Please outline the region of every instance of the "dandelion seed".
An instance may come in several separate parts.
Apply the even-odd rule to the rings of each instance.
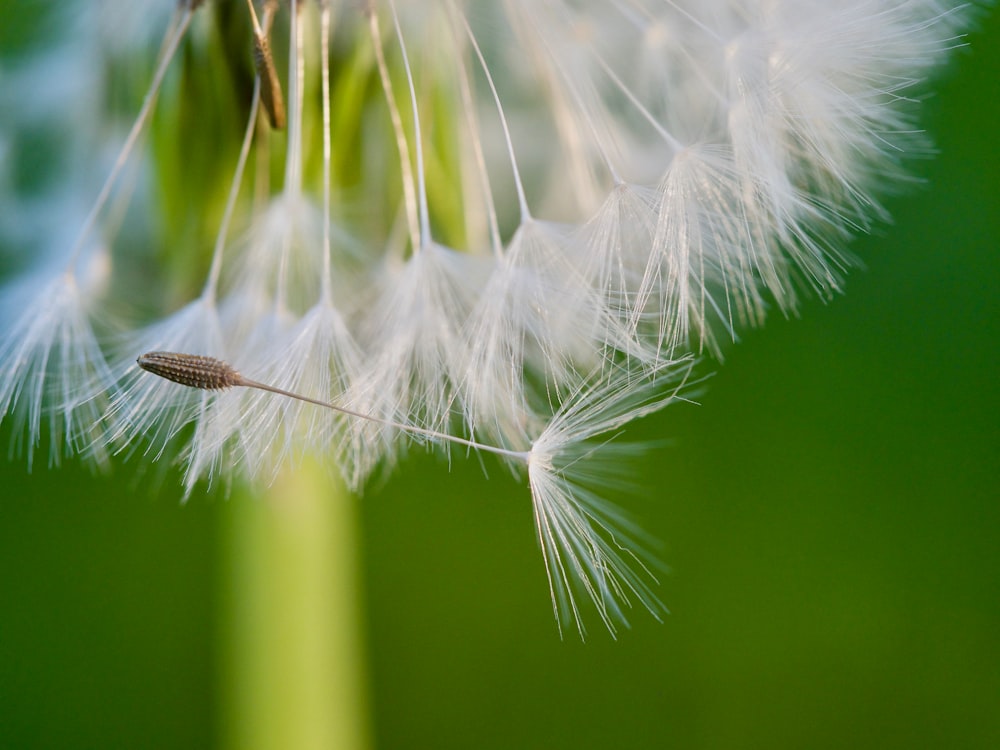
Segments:
[[[41,438],[43,422],[47,422],[50,444],[49,461],[57,464],[63,454],[88,453],[100,466],[106,462],[106,454],[94,437],[103,430],[106,393],[113,390],[115,381],[105,362],[96,336],[90,324],[89,296],[72,275],[64,274],[49,278],[44,274],[17,289],[5,289],[4,299],[20,312],[16,317],[6,311],[5,318],[16,320],[0,340],[0,415],[12,414],[15,424],[12,453],[25,453],[30,467]]]
[[[137,362],[141,368],[167,380],[195,389],[215,391],[241,387],[259,390],[322,407],[361,420],[375,422],[411,434],[460,445],[510,458],[528,460],[528,452],[511,450],[466,439],[453,435],[358,412],[349,408],[246,378],[225,362],[214,357],[168,352],[151,352],[138,356]]]
[[[135,362],[140,368],[173,382],[193,388],[205,390],[224,390],[243,384],[243,378],[225,362],[209,356],[172,353],[166,352],[151,352],[139,356]]]
[[[592,489],[596,485],[608,485],[611,467],[599,461],[600,452],[612,452],[607,444],[593,444],[593,439],[619,430],[624,424],[661,409],[677,398],[690,373],[691,361],[665,364],[654,373],[636,374],[622,368],[579,387],[563,404],[526,451],[505,448],[356,411],[340,405],[246,378],[225,362],[214,357],[167,352],[151,352],[138,356],[137,363],[143,370],[180,385],[208,391],[221,391],[239,387],[257,390],[327,409],[359,421],[376,423],[410,435],[491,453],[526,469],[534,505],[536,525],[549,580],[554,612],[559,622],[573,622],[583,638],[586,632],[575,592],[580,591],[592,600],[604,625],[614,634],[617,625],[628,625],[624,610],[636,602],[658,617],[664,609],[649,585],[655,581],[642,559],[647,555],[634,537],[639,535],[625,517]],[[624,450],[618,445],[617,460],[635,449]]]
[[[285,128],[286,122],[286,114],[280,81],[273,60],[266,32],[259,22],[252,1],[248,0],[248,7],[253,25],[254,60],[261,89],[261,99],[273,128],[280,130]],[[264,26],[268,25],[267,21],[274,11],[269,5]]]

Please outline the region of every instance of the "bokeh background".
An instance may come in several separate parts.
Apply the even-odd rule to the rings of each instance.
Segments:
[[[1000,146],[1000,24],[996,15],[985,20],[930,90],[923,119],[941,153],[911,166],[926,184],[888,203],[896,222],[852,243],[867,267],[850,275],[846,295],[827,305],[810,300],[797,320],[774,316],[731,348],[696,405],[678,404],[630,430],[630,436],[665,440],[640,467],[642,492],[627,507],[663,545],[659,555],[671,566],[660,591],[672,612],[661,625],[639,611],[616,642],[595,627],[586,643],[556,634],[526,492],[494,465],[487,481],[478,465],[413,456],[389,481],[361,498],[369,659],[375,739],[379,748],[1000,748],[1000,304]],[[220,602],[224,597],[220,539],[245,500],[197,495],[184,505],[171,485],[152,491],[128,472],[97,478],[78,465],[29,473],[17,460],[0,462],[0,748],[212,748],[219,738]],[[17,38],[0,36],[9,53]]]

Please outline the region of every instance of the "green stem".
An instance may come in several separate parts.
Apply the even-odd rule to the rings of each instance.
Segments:
[[[261,493],[240,492],[227,502],[223,516],[224,552],[221,599],[224,609],[220,630],[222,746],[246,750],[320,749],[359,750],[372,745],[362,628],[357,507],[354,497],[317,462],[308,460],[295,467],[284,469],[272,486]]]

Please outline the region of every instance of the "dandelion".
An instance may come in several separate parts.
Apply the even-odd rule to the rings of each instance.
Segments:
[[[641,532],[601,494],[622,480],[612,440],[628,423],[677,400],[699,354],[720,356],[742,327],[760,325],[770,307],[793,313],[804,295],[831,296],[851,262],[845,239],[885,215],[876,196],[901,178],[900,159],[922,147],[908,94],[955,45],[969,13],[940,0],[715,0],[695,5],[664,0],[507,0],[495,3],[405,1],[248,3],[237,33],[213,36],[214,4],[183,0],[168,21],[159,10],[142,19],[159,25],[163,41],[132,124],[72,239],[45,226],[1,226],[9,242],[36,233],[37,252],[4,291],[0,348],[0,403],[30,461],[46,433],[53,460],[69,450],[106,463],[110,454],[183,464],[188,497],[203,483],[240,477],[267,485],[306,454],[318,456],[356,491],[410,446],[496,455],[527,481],[557,622],[585,634],[585,598],[612,634],[633,607],[662,614]],[[144,25],[120,45],[100,47],[110,2],[73,4],[74,28],[45,58],[14,75],[24,83],[86,51],[80,71],[112,70],[144,53],[152,32]],[[39,120],[81,115],[86,124],[67,129],[66,175],[102,168],[85,158],[107,133],[89,98],[78,97],[11,114],[3,144]],[[198,82],[227,70],[232,100],[228,120]],[[137,238],[148,240],[157,252],[137,255]]]

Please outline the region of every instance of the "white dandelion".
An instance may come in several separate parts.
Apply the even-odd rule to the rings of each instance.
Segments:
[[[903,177],[902,158],[924,147],[914,125],[911,92],[953,48],[970,13],[943,0],[711,0],[697,5],[666,0],[504,0],[498,3],[398,0],[247,3],[248,37],[232,78],[249,113],[235,166],[222,151],[210,168],[233,174],[224,200],[199,184],[186,212],[156,201],[156,190],[129,190],[125,162],[133,162],[141,185],[170,159],[140,137],[181,119],[153,117],[165,80],[175,109],[185,76],[167,77],[183,47],[224,58],[199,2],[184,0],[172,13],[128,13],[129,43],[101,45],[107,25],[18,72],[19,88],[75,65],[75,88],[97,87],[104,67],[114,69],[162,33],[148,90],[107,178],[72,238],[33,244],[60,247],[7,284],[0,310],[0,404],[30,460],[45,433],[55,456],[76,451],[103,461],[108,451],[156,462],[180,461],[188,497],[204,482],[237,477],[266,484],[305,455],[318,455],[356,490],[410,447],[494,454],[526,479],[557,621],[585,634],[585,599],[612,634],[636,607],[662,614],[643,534],[609,501],[623,483],[622,450],[608,443],[632,422],[680,398],[697,356],[720,357],[741,328],[761,324],[770,308],[793,313],[804,295],[834,295],[852,262],[845,240],[886,215],[877,198]],[[123,227],[205,223],[222,206],[206,277],[149,273],[149,299],[181,299],[141,325],[115,318],[110,291],[136,279],[125,272],[135,252]],[[88,141],[102,126],[93,98],[49,96],[24,109],[15,128],[44,119],[79,118],[64,158],[68,175],[89,159]],[[4,243],[19,248],[42,223],[3,220]],[[84,19],[107,18],[120,2],[74,5]],[[227,138],[213,121],[199,122],[184,138]],[[3,132],[5,167],[13,137]]]

